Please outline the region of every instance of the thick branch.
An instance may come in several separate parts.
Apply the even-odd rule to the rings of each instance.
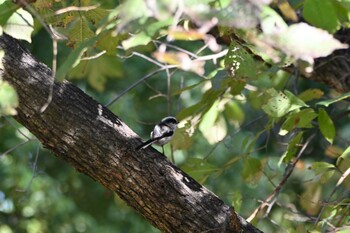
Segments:
[[[2,76],[15,87],[19,96],[20,104],[18,108],[18,115],[14,118],[29,129],[42,143],[45,147],[54,152],[57,157],[66,161],[76,169],[89,176],[117,194],[131,206],[158,228],[164,232],[260,232],[235,213],[233,209],[216,196],[168,161],[154,149],[147,149],[139,152],[134,149],[140,142],[139,138],[134,132],[109,110],[95,101],[69,82],[57,83],[51,82],[51,70],[45,65],[36,61],[28,51],[20,46],[16,40],[4,34],[0,39],[0,48],[6,51],[3,60],[4,70],[1,71]],[[52,101],[44,112],[40,114],[40,109],[47,101],[51,85],[53,85],[53,96]]]

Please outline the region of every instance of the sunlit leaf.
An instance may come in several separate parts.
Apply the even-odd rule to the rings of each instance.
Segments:
[[[133,36],[128,39],[123,41],[122,44],[123,48],[127,50],[128,49],[141,45],[147,45],[152,39],[151,37],[144,32],[141,32]]]
[[[212,106],[208,112],[204,114],[204,115],[199,126],[199,129],[203,135],[207,140],[211,145],[220,141],[226,136],[227,132],[227,126],[225,121],[223,117],[218,114],[223,110],[218,108],[219,102],[215,102]]]
[[[16,115],[17,113],[16,109],[15,109],[18,105],[19,104],[18,100],[18,96],[16,91],[8,82],[0,80],[0,116],[9,115]]]
[[[262,109],[269,115],[273,117],[281,117],[288,113],[289,112],[298,109],[302,107],[307,107],[307,105],[300,99],[290,92],[286,90],[285,93],[279,92],[273,89],[269,89],[267,92],[271,97],[268,102],[267,104],[263,105]]]
[[[298,23],[290,26],[285,30],[283,30],[275,34],[265,36],[268,42],[268,43],[284,52],[285,54],[294,58],[303,60],[313,64],[313,59],[327,56],[337,49],[344,49],[348,48],[348,45],[342,43],[337,40],[330,34],[326,31],[311,26],[305,23]]]
[[[328,142],[332,144],[335,136],[335,128],[334,124],[332,120],[329,116],[327,112],[322,108],[320,108],[319,111],[318,122],[320,129],[321,132]]]
[[[33,32],[34,28],[34,20],[31,14],[23,9],[21,8],[14,13],[9,17],[6,23],[3,27],[3,31],[13,37],[17,39],[25,40],[31,43],[31,33]]]

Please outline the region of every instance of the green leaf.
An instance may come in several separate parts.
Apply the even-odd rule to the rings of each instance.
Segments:
[[[287,29],[288,25],[287,24],[279,14],[273,9],[267,6],[265,7],[263,7],[263,11],[261,13],[261,27],[265,35],[266,34],[274,34],[279,30],[283,30]]]
[[[78,65],[69,72],[69,76],[73,78],[87,78],[90,85],[94,88],[99,91],[103,91],[105,89],[105,85],[108,78],[118,78],[122,77],[124,73],[120,60],[115,56],[103,55],[96,59],[88,60],[81,61]]]
[[[317,105],[322,105],[326,107],[327,107],[331,104],[335,103],[350,97],[350,92],[346,92],[348,93],[345,93],[333,99],[322,101],[318,102]]]
[[[3,27],[3,31],[16,39],[25,40],[31,43],[31,33],[33,32],[34,28],[34,21],[32,15],[28,12],[21,8],[14,13],[10,16],[6,23]]]
[[[198,115],[202,115],[206,113],[212,106],[219,97],[219,96],[222,92],[222,90],[216,90],[210,89],[204,93],[202,98],[200,102],[189,107],[181,110],[179,114],[177,114],[177,116],[180,121],[188,117]]]
[[[332,164],[325,162],[316,162],[312,164],[311,169],[315,171],[316,175],[318,175],[328,171],[332,169],[335,169],[335,166]]]
[[[116,53],[117,47],[122,41],[128,37],[128,36],[123,34],[119,34],[116,36],[112,35],[114,34],[114,30],[110,30],[103,33],[103,34],[96,44],[96,47],[103,51],[106,51],[106,54],[109,55],[115,55]]]
[[[122,42],[122,45],[125,50],[130,49],[130,48],[142,45],[146,45],[151,42],[152,38],[144,32],[143,31],[139,33],[137,33],[137,34]]]
[[[122,21],[120,21],[124,24],[125,24],[132,20],[145,17],[150,16],[151,13],[149,8],[147,6],[146,2],[142,0],[130,0],[123,2],[124,3],[119,6],[119,16]]]
[[[346,159],[346,158],[350,159],[350,145],[348,148],[344,150],[344,151],[337,160],[336,165],[338,166],[342,160]]]
[[[73,24],[72,22],[72,27],[69,32],[69,36],[70,44],[71,46],[76,47],[81,43],[86,40],[91,38],[94,37],[95,33],[90,29],[89,24],[89,23],[85,17],[81,16],[79,18],[78,16]]]
[[[314,215],[318,214],[321,208],[322,199],[323,187],[319,182],[316,182],[306,185],[305,189],[300,198],[299,202],[303,209],[307,210],[308,214]]]
[[[234,40],[230,45],[229,50],[225,58],[225,66],[228,71],[233,78],[236,79],[245,78],[256,79],[257,74],[255,61],[250,53],[247,52],[245,47],[244,47],[239,44]]]
[[[240,124],[244,122],[245,118],[245,114],[240,104],[239,104],[235,101],[231,101],[226,104],[225,105],[224,113],[229,122],[236,125],[236,124]]]
[[[342,4],[342,1],[332,1],[332,3],[336,11],[337,17],[341,24],[349,22],[349,17],[348,10],[346,6]]]
[[[281,117],[288,113],[288,112],[304,107],[308,106],[300,99],[290,92],[289,91],[285,91],[285,93],[279,92],[273,89],[270,89],[266,92],[271,96],[267,104],[263,105],[262,108],[265,112],[267,114],[273,117]]]
[[[236,212],[240,213],[240,209],[242,205],[242,198],[243,200],[241,192],[237,191],[235,191],[234,193],[233,191],[231,205],[233,206]]]
[[[64,62],[59,68],[57,71],[56,76],[57,80],[62,81],[65,77],[68,72],[74,67],[79,64],[81,57],[88,48],[95,44],[98,39],[98,36],[89,39],[79,44],[79,46],[71,52]]]
[[[257,143],[256,143],[259,138],[261,135],[262,134],[266,132],[267,131],[264,130],[257,132],[252,140],[250,141],[249,142],[246,149],[246,153],[250,153],[252,152],[254,148],[256,148]]]
[[[301,112],[296,112],[292,113],[288,116],[286,120],[283,124],[279,133],[279,134],[283,136],[290,132],[291,131],[296,128],[312,128],[311,121],[316,118],[318,114],[313,111],[315,110],[308,108],[300,111]]]
[[[302,100],[306,102],[309,101],[316,99],[317,99],[321,98],[324,94],[324,92],[322,90],[318,89],[309,89],[299,94],[298,97]]]
[[[303,13],[304,18],[305,17],[306,21],[313,25],[326,30],[331,33],[333,33],[340,28],[340,23],[338,19],[336,10],[334,6],[330,0],[321,0],[323,1],[315,0],[307,0],[304,2]]]
[[[299,145],[302,139],[303,133],[303,131],[301,131],[290,140],[288,144],[287,150],[281,157],[280,161],[279,162],[279,166],[282,162],[286,163],[290,162],[295,156],[297,153],[300,147]]]
[[[335,127],[332,120],[331,119],[326,111],[322,108],[320,108],[319,111],[318,122],[320,129],[321,132],[328,142],[332,144],[335,136]]]
[[[255,158],[249,157],[244,162],[244,168],[241,174],[245,181],[253,184],[258,183],[262,175],[263,164],[260,160]]]
[[[15,109],[18,105],[18,98],[16,90],[7,82],[0,79],[0,116],[7,115],[16,115],[17,113],[16,109]]]
[[[109,11],[105,9],[99,8],[95,8],[97,9],[90,10],[86,12],[85,13],[84,15],[87,19],[90,22],[94,25],[99,24],[106,18],[108,17],[110,11]]]
[[[13,1],[2,1],[0,4],[0,24],[1,26],[5,25],[8,20],[18,8],[19,7],[11,2]]]
[[[189,148],[193,145],[193,137],[189,133],[191,130],[192,125],[188,123],[184,126],[186,127],[178,128],[175,132],[175,134],[171,142],[172,145],[175,150],[185,150]]]
[[[321,183],[325,183],[329,181],[330,179],[334,174],[336,170],[336,167],[332,164],[324,162],[316,162],[312,164],[311,169],[314,170],[316,175],[320,175],[320,179]]]

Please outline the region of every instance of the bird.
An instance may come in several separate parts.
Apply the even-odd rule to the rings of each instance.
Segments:
[[[153,130],[150,135],[150,139],[143,143],[139,145],[136,149],[139,150],[144,149],[150,146],[150,145],[155,144],[161,146],[163,154],[164,154],[164,145],[168,143],[173,137],[174,134],[177,127],[178,122],[176,118],[172,116],[168,116],[164,118],[159,122],[159,123],[155,125]]]

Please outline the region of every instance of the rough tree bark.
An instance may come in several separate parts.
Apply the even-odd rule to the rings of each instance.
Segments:
[[[122,121],[106,108],[91,98],[78,88],[66,81],[61,83],[52,81],[50,69],[45,65],[35,60],[29,52],[14,39],[3,34],[0,38],[0,48],[6,52],[2,61],[4,68],[0,71],[0,75],[14,86],[19,96],[18,114],[15,119],[30,130],[42,143],[44,147],[52,151],[57,157],[66,161],[80,172],[84,173],[114,192],[161,231],[168,232],[261,232],[238,215],[233,209],[204,187],[171,163],[161,154],[151,148],[139,152],[134,149],[140,142],[139,137]],[[52,86],[52,100],[45,111],[41,113],[40,109],[47,101]]]
[[[313,73],[309,78],[315,81],[323,83],[334,89],[340,93],[350,92],[350,48],[346,49],[337,50],[328,57],[316,59]],[[350,29],[343,29],[338,31],[334,36],[343,43],[350,44]]]

